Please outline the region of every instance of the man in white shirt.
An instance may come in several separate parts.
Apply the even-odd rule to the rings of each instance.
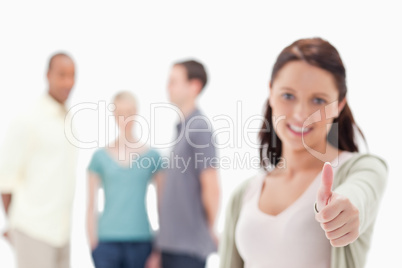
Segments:
[[[71,216],[75,185],[75,178],[77,150],[66,138],[65,133],[71,126],[65,105],[75,81],[75,68],[73,60],[67,55],[63,53],[59,53],[52,56],[49,62],[47,77],[49,87],[47,93],[26,112],[18,117],[12,122],[5,139],[3,147],[0,151],[0,190],[6,215],[8,220],[8,232],[3,233],[5,237],[10,238],[16,254],[18,268],[68,268],[70,255],[69,247]]]

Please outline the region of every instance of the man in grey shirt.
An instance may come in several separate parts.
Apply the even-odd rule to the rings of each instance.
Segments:
[[[160,215],[160,228],[156,244],[161,252],[163,268],[200,268],[205,266],[208,255],[216,251],[217,241],[214,231],[214,226],[219,204],[219,198],[220,192],[217,171],[218,160],[212,138],[212,128],[209,121],[196,106],[196,100],[208,80],[203,65],[195,61],[185,61],[174,64],[171,71],[168,88],[171,102],[176,105],[184,115],[184,120],[177,125],[177,138],[172,150],[169,168],[165,170],[166,176],[161,190]]]

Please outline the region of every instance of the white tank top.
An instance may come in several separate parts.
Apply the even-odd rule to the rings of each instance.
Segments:
[[[244,261],[246,268],[329,268],[331,256],[331,245],[320,225],[315,219],[314,205],[317,191],[319,187],[321,179],[321,171],[314,180],[299,198],[283,211],[279,214],[275,216],[264,213],[259,208],[258,204],[262,187],[266,173],[257,176],[251,183],[244,195],[243,204],[239,217],[235,233],[235,241],[240,255]],[[354,153],[342,152],[337,160],[332,162],[335,174],[338,167]]]

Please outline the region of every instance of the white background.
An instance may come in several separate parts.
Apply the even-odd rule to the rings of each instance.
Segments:
[[[400,126],[402,41],[400,35],[402,21],[396,1],[365,2],[283,1],[243,1],[220,2],[216,1],[155,1],[144,3],[124,1],[1,1],[0,8],[0,136],[2,140],[9,121],[46,90],[45,74],[49,55],[59,51],[67,51],[74,57],[77,67],[76,83],[69,105],[85,102],[109,101],[118,90],[125,89],[132,91],[139,99],[141,114],[148,119],[150,113],[149,104],[157,102],[167,102],[166,83],[172,62],[193,57],[205,63],[210,77],[208,85],[200,99],[199,106],[210,118],[224,114],[234,118],[237,130],[250,116],[261,114],[268,94],[267,86],[272,66],[281,49],[297,39],[319,36],[330,41],[339,51],[347,69],[348,93],[347,97],[358,124],[366,135],[371,152],[384,157],[389,165],[389,181],[378,218],[367,267],[402,267],[401,251],[402,225],[401,207],[402,203],[400,167]],[[94,149],[81,149],[79,160],[72,235],[72,268],[92,267],[85,237],[86,168]],[[217,229],[221,232],[223,224],[223,212],[230,194],[237,184],[257,172],[254,167],[220,170],[222,190],[222,204]],[[98,137],[98,114],[94,111],[81,112],[75,123],[81,139],[88,142]],[[168,140],[173,134],[176,119],[172,113],[163,113],[156,119],[156,134],[162,140]],[[236,131],[233,146],[219,150],[219,156],[232,157],[235,153],[257,155],[257,150],[249,146]],[[13,267],[13,254],[6,241],[0,238],[0,267]],[[0,229],[5,227],[4,213],[0,212]],[[242,120],[236,117],[240,100]],[[210,267],[216,267],[217,257],[210,260]],[[215,129],[226,125],[214,122]],[[251,140],[255,141],[255,134],[250,134]],[[221,136],[222,141],[230,137]],[[100,133],[108,132],[101,128]]]

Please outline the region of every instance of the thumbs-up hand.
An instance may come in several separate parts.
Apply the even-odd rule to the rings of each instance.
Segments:
[[[355,241],[359,235],[359,210],[351,203],[349,199],[332,191],[333,177],[333,170],[330,163],[326,162],[323,167],[320,187],[317,193],[316,206],[318,212],[315,217],[320,224],[332,246],[337,247],[343,247]]]

